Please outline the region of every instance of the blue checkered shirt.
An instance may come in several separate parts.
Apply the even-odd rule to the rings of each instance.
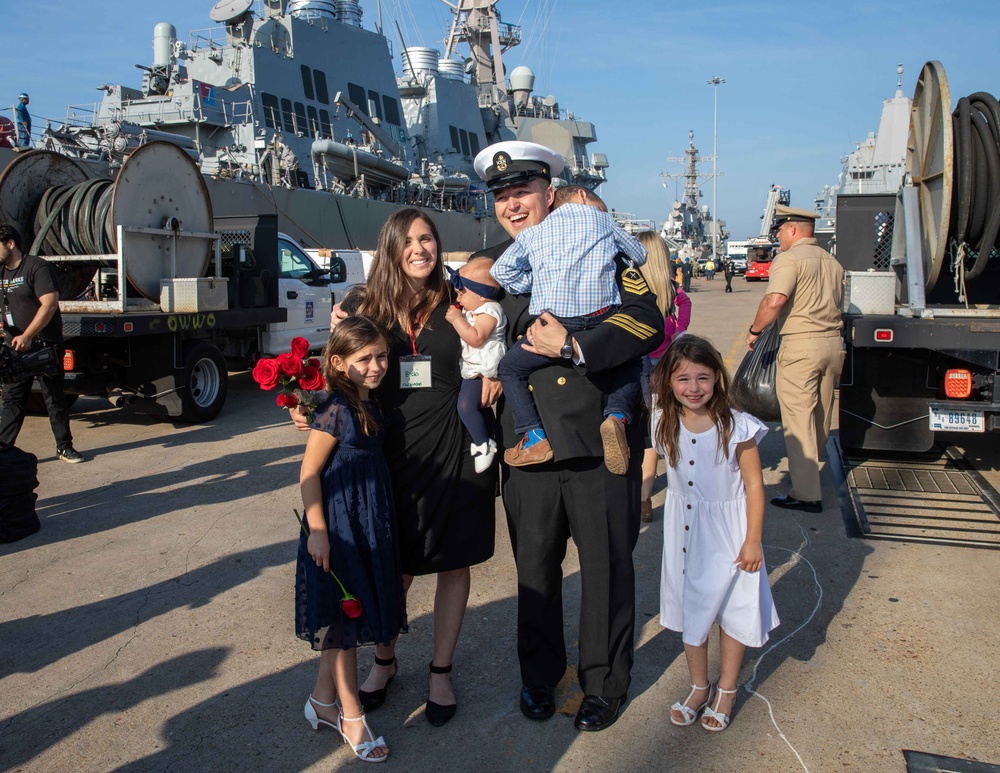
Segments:
[[[535,316],[546,310],[558,317],[582,317],[612,305],[620,305],[621,297],[616,282],[615,255],[622,251],[636,267],[644,264],[647,257],[646,249],[633,237],[624,231],[609,214],[589,205],[565,204],[556,209],[541,223],[520,233],[513,244],[504,252],[491,269],[492,276],[509,292],[517,294],[531,293],[529,312]]]

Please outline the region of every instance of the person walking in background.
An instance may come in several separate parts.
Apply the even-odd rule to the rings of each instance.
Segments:
[[[689,293],[691,289],[691,281],[694,269],[694,265],[690,258],[685,258],[681,268],[682,270],[682,287],[685,293]]]
[[[385,332],[368,318],[356,316],[334,327],[324,353],[323,371],[329,395],[316,409],[301,464],[300,485],[307,531],[300,534],[296,571],[295,633],[322,654],[315,686],[304,707],[305,718],[316,731],[321,723],[337,730],[362,762],[383,762],[389,751],[382,736],[376,739],[367,722],[358,691],[357,647],[364,644],[390,645],[406,626],[405,597],[399,558],[390,474],[382,451],[384,431],[378,404],[369,398],[388,370],[388,343]]]
[[[4,337],[16,352],[27,352],[43,347],[52,347],[57,368],[55,373],[37,376],[56,442],[57,458],[68,463],[81,463],[85,458],[73,448],[64,388],[62,321],[58,304],[59,296],[58,277],[52,264],[36,256],[22,254],[20,232],[4,223],[0,228],[0,310]],[[3,383],[2,416],[0,420],[0,445],[14,445],[22,427],[34,377]]]
[[[653,368],[673,341],[680,337],[689,327],[691,316],[691,299],[670,277],[669,251],[663,239],[655,231],[643,231],[637,234],[638,241],[646,248],[648,257],[642,272],[650,288],[656,296],[658,309],[664,318],[664,341],[658,348],[643,358],[643,369],[642,386],[644,399],[647,409],[651,409],[649,390],[649,378]],[[654,517],[651,500],[659,456],[654,449],[647,423],[646,441],[643,455],[640,517],[642,522],[651,523]]]
[[[733,260],[731,258],[727,258],[723,264],[723,271],[726,284],[725,291],[727,293],[732,293],[733,291],[731,285],[732,280],[735,274],[735,268]]]
[[[781,250],[771,263],[767,295],[763,296],[746,338],[747,347],[751,350],[766,327],[774,322],[779,325],[781,340],[777,358],[776,392],[780,407],[787,452],[791,489],[788,495],[772,499],[770,503],[779,507],[817,513],[823,511],[819,464],[830,431],[835,389],[843,368],[844,356],[840,307],[842,294],[843,268],[831,254],[819,247],[813,235],[817,213],[778,204],[772,229],[777,236]]]
[[[710,257],[705,265],[706,278],[710,281],[714,279],[716,268],[716,264],[714,258]]]
[[[27,107],[30,101],[28,93],[21,93],[18,98],[18,102],[15,106],[17,133],[17,138],[16,149],[29,149],[31,145],[31,117]]]
[[[758,444],[768,431],[764,424],[752,416],[734,409],[729,400],[730,380],[720,354],[706,339],[689,335],[674,343],[654,370],[651,383],[654,407],[652,421],[654,441],[667,459],[668,488],[664,510],[664,541],[660,595],[660,625],[681,633],[692,687],[686,698],[671,705],[670,720],[675,726],[692,726],[702,712],[701,726],[708,731],[721,732],[729,725],[737,690],[737,680],[746,647],[763,647],[779,620],[771,595],[761,544],[764,515],[764,484]],[[720,630],[720,676],[713,696],[708,674],[708,636],[717,622]]]

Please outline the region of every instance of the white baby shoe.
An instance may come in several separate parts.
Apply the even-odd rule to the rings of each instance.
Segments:
[[[472,444],[470,451],[474,459],[475,472],[480,473],[484,472],[490,468],[497,450],[496,442],[491,439],[487,442],[480,445]]]

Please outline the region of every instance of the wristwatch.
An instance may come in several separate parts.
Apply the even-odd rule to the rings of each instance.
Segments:
[[[568,335],[563,345],[560,350],[560,356],[564,359],[572,359],[574,355],[574,351],[572,335]]]

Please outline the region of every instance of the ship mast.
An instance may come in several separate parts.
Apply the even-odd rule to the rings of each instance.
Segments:
[[[471,57],[468,61],[467,72],[471,66],[471,74],[479,95],[480,109],[491,109],[498,115],[501,125],[510,118],[511,108],[509,102],[502,57],[504,53],[521,42],[521,29],[516,25],[502,23],[495,7],[500,0],[459,0],[456,4],[442,0],[452,11],[454,17],[446,43],[444,58],[450,59],[459,43],[464,42],[469,46]]]
[[[662,179],[678,180],[684,178],[685,184],[683,198],[685,205],[692,210],[697,210],[700,204],[701,194],[698,182],[710,179],[714,176],[710,174],[699,174],[698,169],[699,162],[713,159],[699,156],[698,151],[693,142],[693,131],[689,131],[689,146],[683,157],[668,157],[668,162],[680,162],[685,164],[685,172],[678,174],[664,172],[660,174]]]

